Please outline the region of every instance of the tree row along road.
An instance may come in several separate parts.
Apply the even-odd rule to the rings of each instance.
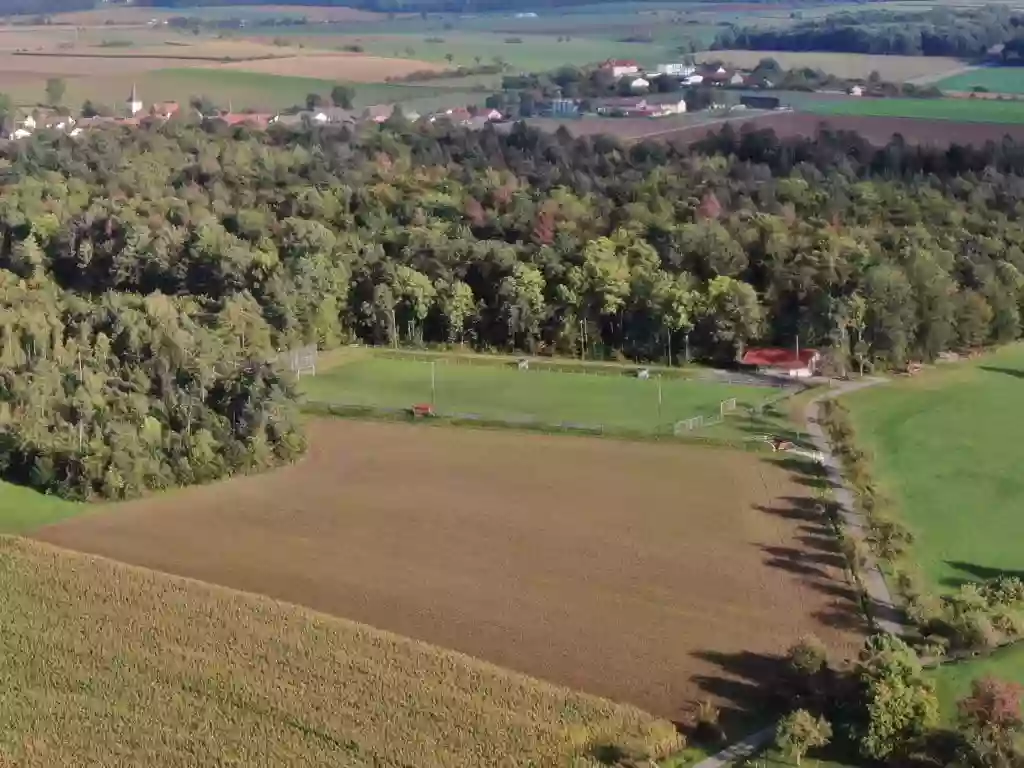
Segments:
[[[870,386],[885,383],[885,379],[869,378],[851,382],[847,382],[811,400],[805,407],[804,416],[808,433],[817,450],[821,452],[827,477],[831,484],[842,524],[849,535],[858,541],[864,542],[868,532],[868,523],[864,516],[856,507],[854,495],[844,482],[839,461],[833,453],[819,422],[821,404],[825,401]],[[878,631],[899,635],[904,634],[905,626],[901,619],[901,611],[896,605],[877,561],[872,556],[862,569],[861,578],[870,602],[870,611]]]

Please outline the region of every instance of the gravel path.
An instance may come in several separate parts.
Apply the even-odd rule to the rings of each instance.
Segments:
[[[867,520],[856,508],[853,494],[844,482],[839,461],[831,451],[831,447],[818,422],[822,402],[866,387],[884,383],[886,379],[868,378],[856,381],[846,382],[815,398],[807,404],[804,414],[807,430],[813,443],[822,454],[827,475],[833,487],[833,497],[839,506],[840,519],[848,534],[858,541],[865,541],[868,530]],[[871,558],[862,570],[861,577],[870,602],[870,612],[879,631],[900,635],[905,632],[901,611],[896,605],[877,561]]]

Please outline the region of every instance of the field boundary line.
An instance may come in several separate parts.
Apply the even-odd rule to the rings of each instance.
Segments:
[[[865,517],[856,507],[854,496],[842,475],[841,465],[820,425],[821,405],[827,400],[833,399],[860,389],[885,383],[887,379],[873,377],[851,382],[845,382],[836,388],[818,395],[806,404],[804,411],[807,432],[812,442],[823,457],[822,465],[833,488],[833,496],[838,507],[840,525],[853,540],[866,543],[869,526]],[[861,570],[863,585],[870,603],[869,620],[882,632],[899,636],[907,633],[907,627],[901,617],[901,611],[896,605],[877,558],[870,554],[865,565]]]

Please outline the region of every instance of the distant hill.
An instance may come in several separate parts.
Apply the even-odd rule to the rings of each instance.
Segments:
[[[545,8],[556,8],[610,2],[623,2],[623,0],[143,0],[133,5],[166,8],[185,8],[244,5],[344,6],[384,12],[473,12],[528,9],[541,11]],[[53,14],[68,11],[86,10],[101,5],[93,0],[0,0],[0,16],[11,15]],[[783,2],[790,6],[793,0],[746,0],[771,4]],[[689,2],[694,0],[679,0]]]

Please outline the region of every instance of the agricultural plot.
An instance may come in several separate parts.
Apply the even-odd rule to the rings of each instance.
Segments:
[[[415,404],[432,402],[440,413],[502,420],[559,424],[563,423],[647,432],[671,432],[673,424],[686,418],[719,414],[721,401],[735,398],[737,408],[755,405],[779,393],[776,388],[731,385],[705,380],[663,379],[640,380],[624,371],[616,374],[565,373],[540,370],[520,371],[512,364],[505,366],[455,363],[443,358],[435,364],[414,360],[367,358],[350,362],[302,381],[302,390],[308,402],[406,409]]]
[[[952,91],[969,92],[981,87],[992,93],[1019,94],[1024,94],[1024,68],[1016,67],[983,67],[960,73],[944,79],[936,83],[937,87],[944,91]]]
[[[86,98],[100,99],[104,90],[109,100],[111,94],[128,93],[133,81],[138,83],[139,92],[151,98],[176,99],[186,104],[191,96],[206,96],[216,103],[225,105],[230,101],[236,109],[250,108],[272,110],[303,104],[307,94],[317,93],[326,98],[339,80],[321,78],[275,75],[221,68],[170,68],[146,73],[134,78],[128,75],[96,81],[81,81]],[[486,94],[453,88],[369,82],[353,83],[354,103],[357,108],[386,103],[400,103],[411,109],[440,108],[482,101]],[[69,94],[73,85],[69,81]]]
[[[287,600],[430,642],[573,688],[635,704],[660,716],[679,718],[697,698],[710,697],[729,707],[757,711],[757,685],[777,672],[777,655],[802,634],[817,633],[841,659],[856,648],[861,617],[842,577],[842,559],[797,477],[779,465],[752,454],[655,443],[326,419],[310,423],[311,454],[299,463],[278,471],[123,504],[46,528],[35,535],[59,545]]]
[[[792,111],[762,113],[757,116],[730,117],[717,123],[681,129],[664,135],[664,139],[683,144],[696,142],[721,129],[727,121],[736,132],[748,129],[770,129],[780,138],[799,136],[816,137],[821,130],[854,132],[871,144],[882,146],[890,142],[896,133],[909,145],[927,145],[946,148],[953,143],[964,145],[981,145],[988,141],[1001,142],[1008,136],[1018,141],[1024,140],[1024,123],[982,123],[976,122],[951,124],[947,121],[918,119],[903,117],[880,117],[861,115],[822,115]]]
[[[924,77],[938,77],[943,73],[961,68],[964,64],[956,59],[940,57],[871,55],[818,52],[753,51],[749,50],[716,50],[695,54],[698,61],[721,61],[743,68],[754,68],[763,58],[772,58],[785,69],[804,68],[819,69],[838,77],[867,79],[871,73],[877,71],[884,81],[903,82]]]
[[[846,398],[857,428],[857,439],[873,452],[876,477],[895,501],[899,514],[917,535],[912,555],[926,581],[935,588],[948,589],[965,581],[993,577],[1003,573],[1020,573],[1024,567],[1020,544],[1024,539],[1024,517],[1020,513],[1024,489],[1024,477],[1019,470],[1024,454],[1019,438],[1024,425],[1024,413],[1016,406],[1024,392],[1024,348],[1015,346],[975,363],[934,371],[917,378],[855,393]]]
[[[598,765],[592,754],[601,746],[617,745],[656,756],[676,745],[675,728],[640,711],[522,677],[454,653],[277,602],[16,539],[0,538],[0,674],[5,684],[0,703],[0,761],[7,765],[137,765],[177,767],[200,765],[407,766]]]
[[[888,117],[900,117],[973,123],[1017,124],[1024,123],[1024,102],[953,98],[926,99],[904,98],[850,98],[846,99],[808,100],[799,106],[804,111],[820,115]]]
[[[260,60],[236,62],[221,65],[218,70],[242,71],[274,76],[309,77],[348,82],[381,82],[389,78],[401,78],[414,72],[441,71],[446,67],[431,62],[353,54],[337,53],[333,54],[322,53],[306,55],[299,55]]]
[[[609,58],[630,58],[651,66],[670,54],[669,49],[655,44],[617,42],[604,39],[577,37],[571,34],[559,41],[559,35],[521,35],[480,32],[443,32],[436,34],[373,34],[320,36],[309,39],[322,48],[328,39],[334,46],[359,45],[366,53],[379,56],[412,58],[445,63],[449,54],[454,65],[473,66],[479,63],[492,63],[497,58],[519,71],[542,71],[554,69],[568,64],[575,65],[593,64]]]

